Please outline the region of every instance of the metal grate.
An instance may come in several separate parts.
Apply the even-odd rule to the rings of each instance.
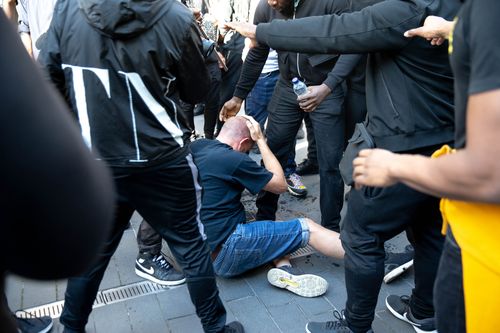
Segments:
[[[309,245],[305,246],[307,247],[301,248],[290,254],[291,259],[297,258],[313,254],[314,253],[316,253],[316,250]]]
[[[95,308],[147,295],[156,294],[173,287],[162,286],[148,281],[139,282],[115,288],[99,291],[92,307]],[[16,312],[16,316],[23,318],[35,316],[36,317],[49,316],[53,318],[57,318],[61,315],[65,301],[58,301],[56,302],[50,303],[43,305],[22,310]]]

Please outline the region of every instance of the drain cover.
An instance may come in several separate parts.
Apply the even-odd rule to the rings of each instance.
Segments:
[[[297,258],[313,254],[314,253],[316,253],[316,250],[309,245],[305,246],[307,247],[301,248],[290,254],[291,259]]]
[[[115,288],[99,291],[92,308],[95,308],[114,303],[147,295],[159,293],[169,289],[170,287],[163,286],[147,281],[139,282]],[[36,317],[49,316],[53,318],[57,318],[61,315],[64,304],[64,301],[58,301],[56,302],[50,303],[43,305],[22,310],[16,313],[17,316],[23,318],[35,316]]]

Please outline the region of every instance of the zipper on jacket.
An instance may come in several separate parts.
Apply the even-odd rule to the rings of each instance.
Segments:
[[[384,88],[385,91],[387,95],[392,108],[394,113],[396,117],[399,117],[400,115],[395,106],[386,83],[385,77],[384,77],[383,73],[381,73],[381,77]]]
[[[300,78],[304,80],[304,84],[305,83],[305,79],[302,78],[302,76],[300,70],[299,63],[300,57],[300,53],[297,53],[296,60],[297,71],[298,73],[299,78]],[[296,11],[298,4],[300,0],[298,1],[294,1],[294,5],[293,20],[296,18]]]

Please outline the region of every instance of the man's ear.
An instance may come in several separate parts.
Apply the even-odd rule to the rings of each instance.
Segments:
[[[238,147],[238,151],[242,152],[246,152],[250,150],[252,146],[252,141],[248,138],[242,138],[244,139],[240,140]]]

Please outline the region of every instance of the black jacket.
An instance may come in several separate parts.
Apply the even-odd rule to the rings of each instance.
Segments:
[[[437,47],[422,38],[407,39],[402,35],[406,30],[420,26],[428,15],[436,15],[451,20],[457,12],[461,2],[457,0],[386,0],[353,13],[301,19],[293,22],[275,21],[269,24],[260,24],[257,28],[257,38],[259,42],[277,49],[324,53],[369,53],[366,76],[366,91],[368,114],[368,130],[374,138],[377,146],[395,151],[404,151],[453,141],[453,79],[448,59],[447,44]]]
[[[359,57],[355,57],[347,56],[339,59],[339,54],[317,54],[286,52],[280,48],[276,48],[278,55],[278,59],[280,75],[280,79],[285,82],[290,86],[293,77],[297,77],[303,79],[307,85],[319,85],[324,83],[332,90],[341,82],[344,80],[343,73],[331,71],[336,66],[349,68],[340,72],[347,73],[357,64]],[[294,19],[329,14],[339,14],[346,12],[350,9],[350,2],[347,0],[301,0],[295,10],[287,17],[274,9],[268,5],[267,0],[261,0],[256,9],[254,19],[254,23],[270,22],[276,19]],[[234,96],[244,99],[251,90],[259,76],[267,58],[269,51],[269,47],[265,45],[261,45],[250,50],[246,58],[239,81],[236,87]]]
[[[83,138],[89,147],[98,152],[102,159],[110,166],[132,168],[148,166],[179,157],[186,153],[182,137],[187,128],[184,117],[180,117],[177,105],[178,99],[194,104],[202,100],[209,87],[209,78],[201,51],[201,42],[192,14],[186,7],[176,0],[124,1],[114,0],[60,0],[56,5],[52,22],[45,45],[43,45],[39,60],[59,89],[67,98],[80,123]]]

